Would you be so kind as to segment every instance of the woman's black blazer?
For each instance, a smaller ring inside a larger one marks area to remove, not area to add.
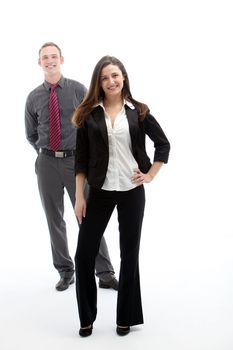
[[[80,173],[85,173],[89,185],[98,188],[102,187],[106,176],[108,165],[109,153],[107,129],[104,112],[101,106],[97,106],[89,116],[85,122],[84,127],[76,129],[77,131],[75,165],[75,174]],[[156,120],[151,114],[147,114],[143,121],[139,121],[138,114],[136,110],[125,105],[126,113],[129,125],[129,129],[131,138],[133,155],[138,164],[140,170],[144,173],[148,172],[151,166],[151,162],[146,152],[145,141],[145,137],[147,134],[153,142],[155,148],[153,161],[159,161],[167,164],[170,148],[170,144],[164,132]]]

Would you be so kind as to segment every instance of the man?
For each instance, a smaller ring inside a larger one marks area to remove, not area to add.
[[[53,261],[54,266],[60,275],[60,279],[55,288],[59,291],[66,290],[74,281],[74,265],[69,253],[66,230],[66,224],[63,217],[64,211],[64,187],[68,193],[73,206],[75,205],[75,180],[74,165],[76,141],[76,131],[71,122],[71,118],[74,111],[81,102],[86,93],[86,89],[84,85],[76,81],[63,77],[61,71],[61,65],[64,61],[61,50],[58,45],[52,42],[48,42],[43,45],[39,51],[39,58],[38,62],[44,73],[44,83],[32,91],[27,98],[25,110],[25,115],[26,137],[30,144],[34,147],[38,154],[35,165],[40,196],[47,220],[50,235]],[[108,250],[105,240],[101,241],[99,253],[96,258],[96,274],[99,279],[99,287],[118,289],[118,281],[116,280],[114,270],[109,257]]]

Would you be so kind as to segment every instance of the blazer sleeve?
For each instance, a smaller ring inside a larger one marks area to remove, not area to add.
[[[155,150],[154,153],[154,162],[159,161],[167,164],[170,150],[170,144],[164,132],[159,124],[155,118],[150,114],[148,114],[145,118],[143,122],[145,130],[146,136],[147,134],[152,141],[153,141]]]

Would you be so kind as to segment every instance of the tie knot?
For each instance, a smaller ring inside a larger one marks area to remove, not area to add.
[[[51,92],[54,92],[57,86],[57,84],[50,84],[50,88]]]

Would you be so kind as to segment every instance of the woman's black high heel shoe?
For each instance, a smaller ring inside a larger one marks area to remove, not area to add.
[[[79,331],[79,335],[82,337],[86,337],[91,335],[92,334],[93,326],[92,324],[90,327],[84,328],[80,328]]]
[[[129,326],[127,327],[121,327],[117,326],[116,329],[116,333],[121,336],[127,335],[130,331],[130,327]]]

